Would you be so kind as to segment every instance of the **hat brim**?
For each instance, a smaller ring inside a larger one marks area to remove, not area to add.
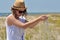
[[[23,11],[24,10],[28,8],[18,8],[12,7],[12,8]]]

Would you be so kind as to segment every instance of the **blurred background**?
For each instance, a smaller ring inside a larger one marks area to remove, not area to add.
[[[28,20],[30,21],[38,17],[38,16],[45,15],[49,15],[48,20],[47,21],[38,23],[35,27],[31,29],[29,28],[26,29],[25,32],[26,30],[25,35],[25,40],[60,40],[60,7],[59,3],[60,5],[60,0],[24,0],[25,2],[25,6],[26,4],[28,14],[27,19]],[[0,0],[0,40],[6,40],[6,28],[5,23],[6,17],[10,14],[11,14],[10,6],[11,8],[15,0]]]

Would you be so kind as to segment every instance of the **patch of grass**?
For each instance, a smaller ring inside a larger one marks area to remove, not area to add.
[[[25,40],[58,40],[57,36],[58,38],[60,34],[60,15],[53,15],[53,16],[49,14],[50,15],[48,21],[48,26],[43,23],[45,22],[40,23],[33,28],[32,29],[28,28],[24,31],[26,31],[25,34]],[[6,34],[5,21],[5,17],[0,17],[0,40],[6,40]],[[28,16],[28,18],[27,18],[29,21],[34,19],[38,17],[38,15],[34,15],[36,16]],[[59,38],[59,40],[60,40],[60,39]]]

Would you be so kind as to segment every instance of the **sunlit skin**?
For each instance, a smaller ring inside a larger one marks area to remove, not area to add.
[[[19,11],[16,11],[17,17],[21,16],[22,14],[23,13],[19,13]]]
[[[20,13],[18,12],[22,10],[16,10],[16,17],[18,17],[22,15],[24,13]],[[23,9],[22,11],[24,11]]]

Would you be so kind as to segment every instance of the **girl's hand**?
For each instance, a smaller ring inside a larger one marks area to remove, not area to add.
[[[44,21],[48,19],[48,16],[44,15],[42,16],[40,16],[40,20]]]

